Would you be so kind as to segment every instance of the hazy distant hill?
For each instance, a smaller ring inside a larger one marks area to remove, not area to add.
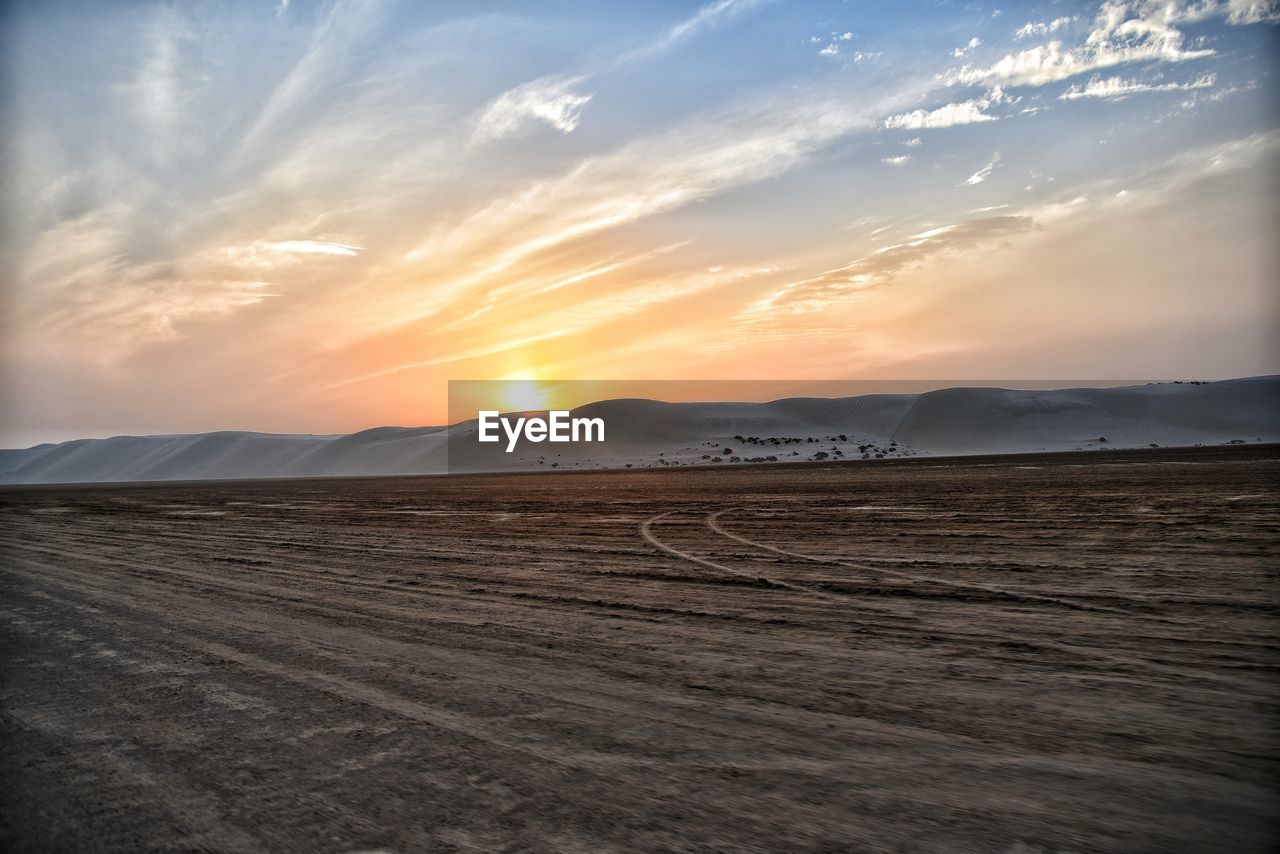
[[[566,468],[693,463],[729,444],[743,457],[773,455],[783,459],[808,459],[816,448],[838,447],[849,458],[861,443],[884,449],[896,442],[895,453],[944,454],[1015,452],[1085,448],[1219,444],[1231,441],[1280,441],[1280,377],[1272,376],[1198,384],[1156,384],[1118,388],[1018,391],[993,388],[954,388],[919,394],[787,399],[764,403],[667,403],[639,399],[601,401],[579,408],[578,414],[605,418],[608,444],[583,448],[541,445],[526,453],[504,454],[475,442],[475,422],[445,427],[408,428],[384,427],[341,436],[290,435],[238,432],[80,440],[0,452],[0,483],[51,483],[443,473],[448,471],[536,468],[554,463]],[[817,438],[819,443],[741,446],[734,436]],[[832,437],[843,434],[847,440],[831,444]]]

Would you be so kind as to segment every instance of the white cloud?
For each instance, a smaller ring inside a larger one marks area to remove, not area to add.
[[[1000,161],[1000,154],[997,152],[988,164],[969,177],[964,183],[970,186],[979,184],[985,181],[993,171]]]
[[[744,101],[736,106],[706,114],[653,136],[642,137],[612,152],[587,159],[557,177],[544,178],[497,199],[451,227],[434,231],[403,257],[422,274],[438,270],[439,282],[426,296],[416,291],[379,311],[396,324],[435,315],[503,277],[510,277],[517,265],[542,252],[706,199],[724,190],[779,176],[824,146],[853,132],[875,128],[880,116],[905,100],[905,95],[881,93],[877,100],[858,103],[842,90],[798,99],[790,89]]]
[[[1219,87],[1208,92],[1195,92],[1189,97],[1183,100],[1180,105],[1184,109],[1192,108],[1206,102],[1217,102],[1240,93],[1255,90],[1258,86],[1257,80],[1244,83]],[[1188,86],[1184,88],[1199,88],[1192,86]]]
[[[1192,81],[1185,83],[1150,84],[1127,80],[1117,76],[1106,79],[1095,77],[1086,84],[1076,84],[1059,96],[1059,100],[1072,100],[1086,98],[1119,99],[1135,94],[1154,92],[1183,91],[1210,88],[1214,85],[1215,78],[1214,74],[1206,74]]]
[[[41,346],[57,352],[67,345],[103,364],[116,364],[145,345],[178,339],[184,322],[225,315],[276,296],[264,290],[269,284],[261,273],[300,264],[302,254],[356,255],[360,248],[321,241],[260,241],[244,246],[228,246],[161,261],[137,263],[128,257],[128,233],[120,230],[129,208],[119,204],[62,224],[43,235],[35,254],[19,273],[27,283],[38,283],[42,291],[30,291],[23,325],[42,340]],[[86,351],[85,341],[94,342]]]
[[[242,137],[238,150],[242,153],[252,150],[268,136],[271,130],[289,126],[289,120],[309,103],[328,98],[331,85],[338,79],[355,46],[372,33],[382,20],[386,8],[370,0],[339,0],[329,6],[315,28],[306,50],[270,93],[253,123]]]
[[[922,139],[919,137],[914,137],[903,142],[902,145],[910,147],[920,146],[922,143]]]
[[[1249,24],[1265,22],[1274,22],[1280,19],[1280,3],[1273,0],[1227,0],[1227,19],[1230,24]]]
[[[911,160],[911,155],[897,155],[899,156],[894,156],[882,158],[880,162],[893,166],[899,166],[904,165]]]
[[[1037,36],[1043,36],[1055,32],[1071,23],[1073,19],[1068,17],[1059,17],[1047,23],[1041,22],[1028,22],[1018,29],[1015,34],[1015,39],[1020,40]]]
[[[848,42],[853,38],[853,34],[850,30],[842,33],[838,32],[833,32],[830,37],[830,41],[823,49],[819,51],[819,55],[829,57],[833,57],[840,54],[840,42]],[[853,56],[855,62],[860,61],[870,55],[859,52],[855,52]],[[810,38],[810,43],[821,43],[824,39],[814,36]]]
[[[945,257],[1030,230],[1035,222],[1029,215],[1008,215],[978,218],[934,228],[912,235],[903,242],[882,247],[849,263],[801,280],[789,282],[746,306],[738,317],[744,327],[754,330],[760,323],[771,323],[780,314],[798,315],[819,312],[860,292],[889,284],[902,273]]]
[[[1105,0],[1099,8],[1092,30],[1083,44],[1068,48],[1057,40],[1006,56],[991,66],[984,68],[963,67],[948,75],[949,83],[1005,82],[1011,84],[1040,85],[1119,65],[1143,61],[1180,62],[1214,55],[1212,48],[1189,49],[1184,46],[1184,33],[1175,26],[1220,16],[1233,25],[1280,21],[1280,0]],[[1014,35],[1018,39],[1049,35],[1070,24],[1072,19],[1062,17],[1047,23],[1033,22],[1025,24]]]
[[[1224,17],[1230,25],[1245,25],[1280,21],[1280,3],[1275,0],[1190,0],[1143,0],[1134,4],[1144,16],[1157,17],[1166,23],[1195,22],[1214,17]]]
[[[717,0],[703,6],[693,15],[675,25],[660,38],[648,45],[625,54],[618,58],[619,64],[654,56],[665,52],[694,36],[699,32],[713,27],[750,9],[761,4],[764,0]]]
[[[297,256],[314,255],[355,257],[362,251],[361,247],[332,242],[309,240],[289,240],[285,241],[258,241],[245,246],[230,246],[222,248],[217,254],[221,259],[236,266],[261,270],[301,262]]]
[[[331,242],[307,240],[294,240],[264,244],[280,251],[301,254],[320,254],[350,256],[354,256],[359,254],[361,247]]]
[[[1003,86],[997,85],[987,91],[985,98],[991,104],[995,104],[1006,103],[1012,106],[1023,99],[1019,96],[1009,96]]]
[[[151,132],[160,138],[169,135],[177,118],[180,94],[177,78],[177,67],[180,50],[173,32],[174,27],[161,25],[154,34],[154,43],[149,57],[140,69],[134,85],[138,93],[139,109],[141,116]]]
[[[975,36],[963,47],[957,48],[953,51],[952,56],[958,58],[963,57],[967,53],[977,48],[982,44],[981,39]]]
[[[984,99],[948,104],[931,111],[921,109],[887,118],[885,122],[885,128],[924,129],[935,129],[994,120],[997,118],[982,111],[990,103]]]
[[[559,311],[555,325],[522,337],[513,338],[505,334],[490,343],[482,343],[422,360],[408,362],[336,381],[322,390],[329,391],[406,371],[461,361],[514,350],[539,342],[580,334],[610,321],[629,316],[648,308],[692,296],[702,292],[727,285],[733,285],[776,272],[776,266],[760,266],[720,267],[684,272],[648,281],[628,290],[606,293],[593,299],[575,302]]]
[[[691,36],[700,30],[713,25],[723,19],[737,14],[757,4],[761,0],[717,0],[700,8],[693,16],[681,22],[672,28],[663,42],[666,46],[670,46]]]
[[[1275,158],[1280,149],[1280,133],[1272,132],[1178,155],[1137,174],[1125,174],[1125,183],[1138,182],[1149,188],[1141,193],[1127,190],[1112,194],[1110,201],[1090,204],[1089,195],[1078,192],[1028,208],[997,216],[981,216],[1010,207],[1007,203],[979,208],[971,212],[980,216],[916,233],[898,243],[882,247],[851,262],[796,281],[788,282],[748,304],[739,314],[739,325],[755,340],[782,315],[822,314],[868,290],[892,284],[899,276],[960,254],[1058,226],[1116,205],[1145,204],[1152,207],[1165,207],[1170,194],[1183,191],[1204,179],[1254,168],[1263,160]],[[1111,179],[1104,179],[1099,186],[1114,189]],[[886,226],[871,233],[878,234],[891,226]]]
[[[572,132],[580,122],[582,109],[593,97],[572,91],[585,77],[571,77],[549,76],[530,81],[505,92],[487,106],[476,119],[473,140],[481,142],[505,138],[524,132],[536,123],[543,123],[565,134]]]
[[[1006,56],[986,68],[963,67],[945,76],[952,83],[1000,83],[1028,85],[1041,85],[1092,71],[1124,64],[1145,61],[1180,62],[1213,55],[1213,49],[1188,49],[1184,47],[1184,34],[1172,24],[1187,18],[1177,10],[1180,4],[1175,0],[1166,3],[1134,2],[1127,0],[1107,0],[1100,8],[1093,27],[1084,44],[1068,48],[1059,39]],[[1047,33],[1050,25],[1031,25],[1030,34],[1040,33],[1039,26]]]
[[[573,91],[573,87],[583,84],[592,74],[575,76],[551,75],[530,81],[505,92],[487,106],[476,120],[473,142],[484,142],[520,134],[537,122],[541,122],[565,134],[571,133],[579,125],[583,108],[594,96]],[[703,6],[693,15],[679,22],[654,42],[617,57],[612,64],[613,68],[664,53],[703,31],[761,4],[765,0],[716,0]]]
[[[1154,40],[1146,39],[1116,47],[1103,45],[1074,50],[1065,49],[1060,41],[1055,41],[1015,54],[1007,55],[991,67],[979,69],[962,69],[954,78],[960,83],[1001,82],[1010,84],[1037,85],[1058,81],[1087,72],[1143,60],[1155,60],[1177,62],[1212,55],[1213,51],[1209,49],[1187,51],[1182,49],[1180,36]]]

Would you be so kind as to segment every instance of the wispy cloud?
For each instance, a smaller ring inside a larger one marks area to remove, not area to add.
[[[591,158],[558,177],[539,181],[522,191],[490,203],[454,227],[431,235],[405,256],[409,263],[456,267],[457,259],[483,252],[470,273],[439,282],[429,299],[418,301],[413,308],[396,313],[404,319],[428,316],[495,276],[507,275],[517,264],[537,254],[699,201],[733,187],[760,182],[784,173],[830,142],[859,130],[869,130],[895,96],[885,95],[885,101],[859,104],[846,96],[798,97],[789,91],[756,98],[735,107],[699,117],[666,132],[632,142],[614,153]]]
[[[987,164],[976,172],[967,178],[964,183],[970,186],[982,183],[987,179],[994,170],[1000,161],[1000,154],[997,152]]]
[[[251,269],[259,272],[302,263],[307,256],[355,257],[362,251],[360,247],[339,243],[309,240],[289,240],[285,241],[256,241],[247,245],[222,247],[212,255],[234,266]]]
[[[565,134],[571,133],[580,123],[582,109],[593,96],[572,91],[585,80],[584,76],[572,77],[549,76],[528,82],[505,92],[488,105],[476,119],[473,140],[480,142],[495,140],[517,135],[538,124],[546,125]]]
[[[965,83],[1040,85],[1116,66],[1142,62],[1180,62],[1213,56],[1215,51],[1209,47],[1187,48],[1185,34],[1176,26],[1219,16],[1235,26],[1280,20],[1280,2],[1271,0],[1105,0],[1099,8],[1092,29],[1083,43],[1069,47],[1058,39],[1017,53],[1008,54],[992,65],[985,67],[961,67],[946,76],[952,82]],[[1019,39],[1051,34],[1070,25],[1073,19],[1061,17],[1047,23],[1032,22],[1021,27],[1014,36]]]
[[[911,160],[911,155],[899,155],[889,157],[881,158],[881,162],[893,166],[899,166],[904,165]]]
[[[1143,0],[1131,4],[1141,9],[1144,15],[1159,18],[1169,23],[1182,22],[1192,23],[1214,17],[1222,17],[1231,25],[1244,25],[1280,21],[1280,3],[1275,0]]]
[[[1183,91],[1212,88],[1215,82],[1215,74],[1206,74],[1192,81],[1180,83],[1153,84],[1124,79],[1118,76],[1105,79],[1095,77],[1086,84],[1076,84],[1058,97],[1062,100],[1074,100],[1084,98],[1096,98],[1116,100],[1140,93]]]
[[[311,36],[305,49],[284,77],[274,87],[249,128],[244,133],[239,149],[241,153],[253,150],[271,130],[278,127],[305,104],[324,97],[341,74],[345,60],[358,43],[369,36],[381,22],[385,13],[384,5],[375,0],[336,0],[327,9]]]
[[[1226,17],[1229,24],[1250,24],[1280,21],[1280,3],[1275,0],[1227,0],[1226,4],[1227,10]]]
[[[229,315],[233,310],[260,303],[270,297],[260,273],[267,265],[254,264],[249,255],[230,256],[222,252],[198,254],[172,262],[139,263],[129,260],[127,238],[119,223],[129,214],[124,206],[117,204],[66,222],[45,233],[19,272],[20,282],[40,284],[40,290],[28,290],[20,309],[24,333],[49,337],[51,345],[66,340],[91,348],[95,359],[108,364],[117,363],[142,347],[178,338],[178,325],[186,321]]]
[[[1018,29],[1015,34],[1015,40],[1021,40],[1034,37],[1041,37],[1055,32],[1071,24],[1072,18],[1063,16],[1048,22],[1028,22]]]
[[[838,57],[841,53],[842,43],[848,42],[853,39],[853,34],[850,30],[843,32],[833,32],[827,40],[827,44],[819,51],[819,55],[825,57]],[[860,52],[854,52],[854,61],[860,61],[866,55]],[[810,38],[810,43],[821,43],[824,39],[814,36]]]
[[[582,109],[594,96],[573,91],[602,70],[616,69],[633,62],[654,57],[671,50],[703,31],[714,27],[760,5],[768,0],[716,0],[701,7],[691,16],[677,23],[659,38],[642,47],[619,55],[608,68],[572,75],[548,75],[519,85],[503,93],[485,107],[475,121],[474,142],[486,142],[520,134],[538,123],[543,123],[565,134],[571,133],[580,123]]]
[[[770,0],[716,0],[701,7],[691,16],[677,23],[659,38],[643,47],[627,53],[619,58],[619,62],[626,62],[653,57],[671,50],[701,32],[717,26],[769,1]]]
[[[989,101],[976,99],[957,103],[950,103],[930,111],[919,109],[910,112],[892,116],[884,120],[884,127],[891,129],[936,129],[981,122],[993,121],[997,118],[982,111],[989,105]]]
[[[970,39],[966,45],[955,49],[952,54],[954,58],[960,58],[982,45],[982,40],[976,36]]]
[[[348,377],[328,385],[321,391],[331,392],[376,379],[413,370],[470,360],[527,347],[541,342],[578,335],[606,324],[670,302],[686,299],[708,290],[737,283],[774,272],[775,267],[763,266],[724,268],[713,271],[684,272],[642,282],[635,287],[592,299],[580,301],[557,312],[556,323],[539,332],[516,337],[500,332],[487,343],[470,343],[428,359],[417,359],[393,365],[371,372]],[[468,337],[469,342],[475,340],[473,335]]]
[[[182,42],[190,38],[187,26],[179,11],[171,7],[161,7],[151,14],[144,36],[141,60],[131,81],[119,87],[120,91],[131,97],[141,131],[141,145],[161,163],[167,165],[180,141],[180,128],[183,116],[184,84],[181,63]]]
[[[945,77],[952,82],[965,84],[982,83],[991,84],[1040,85],[1115,66],[1139,62],[1179,62],[1213,56],[1212,48],[1186,48],[1184,33],[1173,25],[1182,18],[1170,12],[1168,7],[1178,7],[1178,3],[1127,2],[1123,0],[1107,0],[1100,8],[1092,30],[1082,44],[1070,47],[1057,40],[1005,56],[992,65],[984,67],[963,66]]]
[[[933,228],[913,235],[901,243],[884,247],[851,262],[807,278],[788,283],[748,306],[739,318],[748,324],[776,322],[778,315],[820,313],[832,302],[843,300],[854,294],[887,284],[905,271],[945,255],[968,249],[987,241],[1030,229],[1033,221],[1029,216],[1013,215],[980,218],[961,223]]]
[[[985,216],[991,212],[1011,207],[1007,204],[986,206],[970,212],[981,216],[920,231],[835,268],[783,284],[748,304],[737,317],[740,326],[754,335],[763,327],[779,327],[788,315],[822,314],[843,302],[954,255],[987,246],[994,241],[1013,239],[1063,225],[1089,215],[1123,206],[1153,209],[1167,207],[1170,196],[1186,192],[1202,182],[1241,173],[1264,161],[1273,161],[1280,153],[1280,132],[1269,132],[1185,152],[1155,164],[1135,175],[1101,177],[1088,192],[1072,191],[1056,199],[1028,206],[1007,215]],[[1094,203],[1089,198],[1094,191],[1108,191],[1109,201]],[[988,173],[999,161],[998,155],[977,174]],[[1139,188],[1116,190],[1118,180],[1121,187]]]

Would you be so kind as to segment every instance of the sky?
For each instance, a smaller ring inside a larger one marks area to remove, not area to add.
[[[245,3],[55,2],[8,3],[0,13],[3,212],[0,254],[0,447],[124,433],[172,433],[227,429],[319,433],[444,422],[451,379],[1210,379],[1278,372],[1280,188],[1280,3],[1261,0],[1106,0],[1102,2],[768,2],[524,3],[271,0]]]

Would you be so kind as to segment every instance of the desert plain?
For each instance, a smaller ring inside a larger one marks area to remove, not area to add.
[[[1272,851],[1280,838],[1280,626],[1275,555],[1280,538],[1280,449],[1254,446],[627,471],[18,487],[0,489],[3,808],[0,844],[6,851],[918,851],[923,852]]]

